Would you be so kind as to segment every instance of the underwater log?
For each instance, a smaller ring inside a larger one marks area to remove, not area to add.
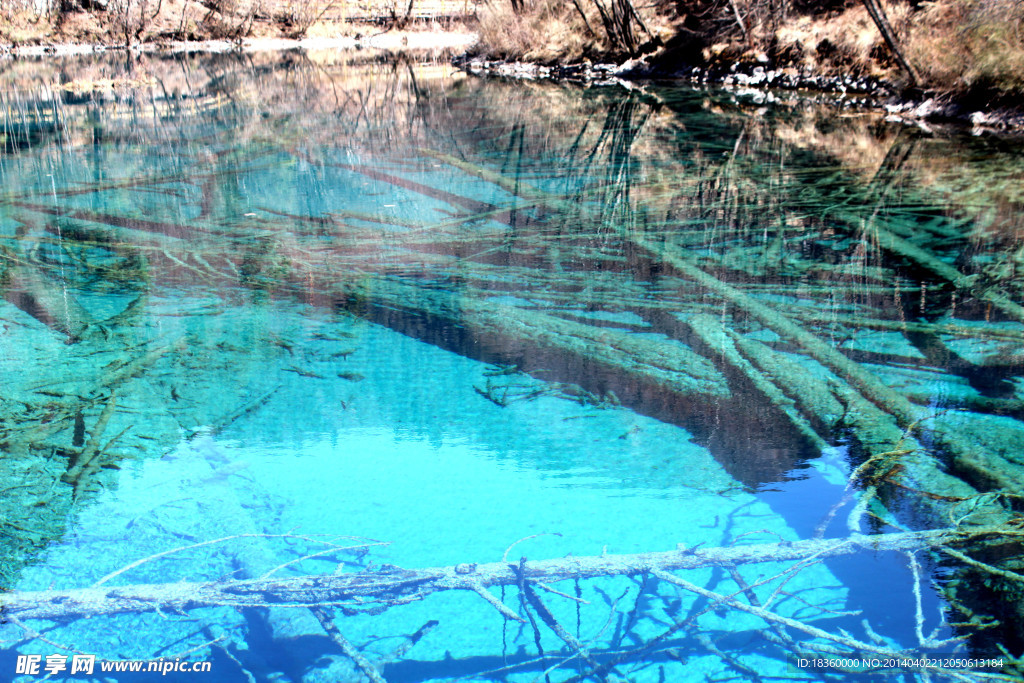
[[[389,278],[368,278],[362,280],[336,283],[335,291],[344,307],[356,313],[376,308],[386,312],[403,311],[418,317],[451,322],[463,329],[473,345],[506,351],[528,345],[551,349],[579,357],[589,366],[604,366],[647,381],[680,395],[704,394],[713,397],[729,396],[725,379],[710,362],[682,345],[651,340],[615,330],[598,328],[537,311],[506,305],[471,294],[454,294],[406,284]],[[377,321],[389,326],[387,320]]]
[[[67,336],[69,342],[77,342],[85,333],[92,322],[89,315],[72,294],[60,283],[48,279],[39,272],[15,262],[6,272],[0,286],[3,298],[56,332]]]
[[[843,381],[848,396],[860,395],[881,412],[892,416],[901,429],[910,429],[929,414],[836,349],[786,316],[735,287],[713,276],[697,265],[683,249],[668,241],[661,243],[619,226],[613,227],[620,237],[670,267],[679,275],[696,282],[709,291],[741,309],[769,329],[797,345]],[[940,421],[930,425],[939,443],[952,454],[954,470],[965,473],[974,485],[1016,491],[1024,486],[1024,469],[967,441]],[[525,184],[516,182],[490,170],[437,151],[422,149],[421,153],[496,185],[523,198],[543,203],[568,215],[578,215],[584,207]],[[967,279],[954,268],[895,236],[876,228],[874,230],[881,245],[917,262],[960,287],[968,285]],[[981,297],[996,304],[1004,303],[998,294],[989,294]],[[1003,310],[1012,315],[1016,309],[1002,305]]]

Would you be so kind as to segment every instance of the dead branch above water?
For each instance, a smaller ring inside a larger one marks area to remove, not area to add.
[[[1010,527],[983,527],[968,529],[952,528],[878,535],[855,534],[847,537],[725,547],[633,554],[559,558],[526,563],[500,562],[417,569],[404,569],[388,565],[379,570],[339,575],[233,581],[187,582],[87,588],[58,591],[24,591],[3,595],[3,615],[21,620],[44,619],[61,621],[103,615],[157,611],[181,613],[203,607],[336,606],[347,612],[379,613],[390,607],[413,602],[440,591],[463,590],[479,593],[492,586],[516,586],[525,580],[534,584],[613,576],[632,576],[655,571],[663,572],[712,567],[733,567],[747,564],[830,558],[862,552],[907,551],[970,544],[999,545],[1019,542],[1023,532]]]

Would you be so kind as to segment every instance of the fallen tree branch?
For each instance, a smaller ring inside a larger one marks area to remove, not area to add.
[[[113,390],[94,427],[93,431],[89,440],[85,445],[80,453],[75,455],[71,459],[67,472],[61,477],[64,482],[74,484],[76,495],[80,487],[80,477],[88,468],[93,459],[100,452],[100,441],[108,423],[116,410],[116,395]]]
[[[753,605],[746,604],[731,597],[722,595],[663,571],[654,571],[654,575],[664,581],[706,598],[758,617],[769,623],[788,627],[805,633],[813,637],[831,641],[840,645],[854,652],[869,653],[882,657],[898,659],[904,655],[903,651],[858,640],[847,635],[837,635],[798,620],[783,616]],[[921,667],[922,671],[945,674],[959,679],[961,672],[936,666],[925,665]],[[998,680],[1013,680],[1008,676],[974,673],[979,678],[983,677]],[[962,680],[971,680],[969,677]]]
[[[222,543],[233,540],[253,538],[268,539],[272,538],[293,539],[324,544],[329,546],[327,553],[355,550],[360,551],[376,545],[388,545],[382,542],[372,541],[352,546],[339,546],[333,543],[319,539],[290,534],[270,534],[244,533],[183,546],[156,553],[131,563],[99,579],[92,587],[97,588],[120,575],[141,565],[169,555],[184,551]],[[292,563],[325,554],[324,552],[318,552],[278,566],[260,578],[266,578]],[[350,539],[354,537],[342,537]]]
[[[66,620],[101,615],[158,611],[181,612],[211,606],[257,607],[262,606],[339,606],[348,612],[381,612],[392,606],[415,601],[433,593],[454,590],[478,591],[480,587],[517,585],[524,580],[532,583],[614,576],[632,576],[656,570],[664,572],[715,566],[731,567],[745,564],[801,560],[812,556],[819,559],[852,554],[857,552],[902,551],[943,547],[973,542],[991,545],[1018,542],[1024,537],[1024,531],[1007,527],[979,527],[968,530],[946,529],[875,535],[857,535],[836,539],[819,539],[694,550],[552,559],[528,563],[521,576],[506,562],[409,570],[387,566],[387,570],[346,574],[275,579],[154,584],[60,590],[13,592],[1,596],[3,613],[22,620],[37,619]]]

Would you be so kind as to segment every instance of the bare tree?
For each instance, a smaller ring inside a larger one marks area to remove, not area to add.
[[[913,87],[919,87],[922,82],[919,72],[905,57],[896,39],[895,34],[885,14],[884,10],[878,0],[862,0],[865,7],[900,66],[907,74]]]
[[[290,27],[289,35],[296,38],[304,36],[313,25],[338,4],[338,0],[294,0],[288,4],[281,19]]]
[[[111,0],[108,6],[108,12],[116,34],[129,46],[140,41],[143,34],[153,18],[150,12],[150,5],[149,0]]]
[[[627,52],[631,57],[636,56],[639,52],[640,41],[637,36],[637,28],[647,34],[650,39],[654,38],[630,0],[610,0],[610,4],[606,5],[600,0],[593,0],[594,4],[598,11],[608,39],[613,49]]]

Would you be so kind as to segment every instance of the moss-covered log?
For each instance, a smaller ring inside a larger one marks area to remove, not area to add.
[[[875,220],[864,228],[870,238],[875,239],[880,247],[907,259],[924,269],[947,281],[959,290],[966,291],[989,303],[1011,318],[1024,322],[1024,307],[1014,302],[1004,293],[996,289],[979,289],[975,287],[975,279],[962,273],[955,267],[946,263],[930,252],[917,246],[905,239],[896,235],[879,225]]]
[[[659,244],[647,238],[634,235],[633,240],[639,247],[661,259],[679,273],[692,279],[741,309],[769,329],[799,346],[811,357],[833,372],[851,388],[885,413],[893,416],[901,429],[909,429],[932,416],[928,411],[912,404],[908,398],[888,386],[877,377],[819,338],[776,311],[732,286],[708,274],[668,242]],[[954,467],[968,476],[977,486],[1015,491],[1024,490],[1024,469],[989,453],[976,444],[969,442],[939,419],[930,421],[928,426],[939,442],[949,453]]]

